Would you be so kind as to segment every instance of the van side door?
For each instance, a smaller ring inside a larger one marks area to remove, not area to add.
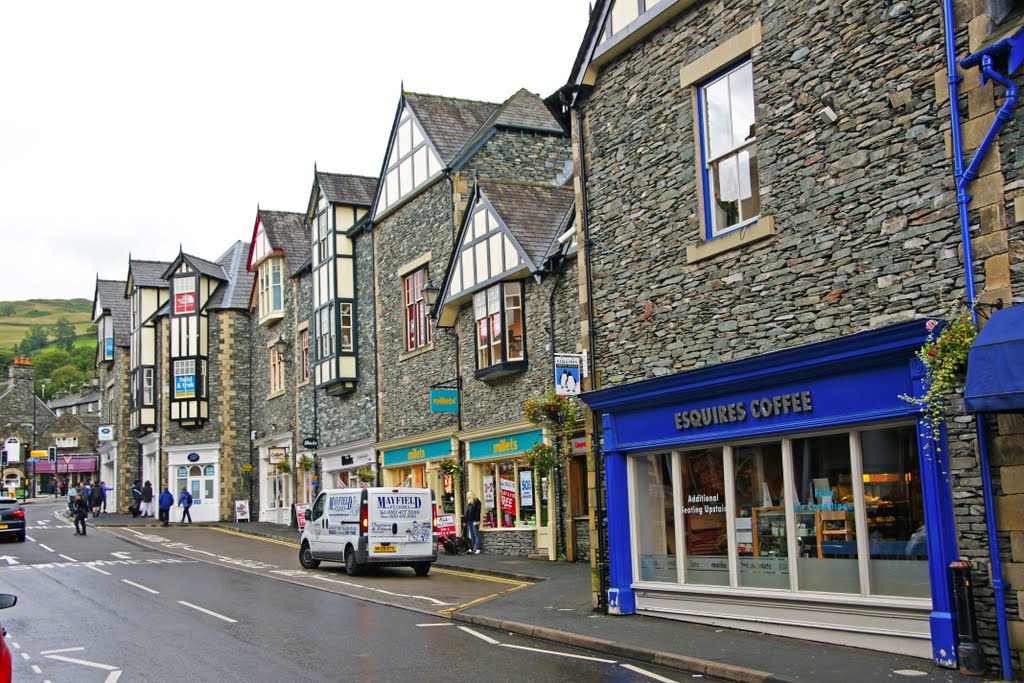
[[[308,519],[305,531],[312,551],[314,555],[318,555],[324,551],[324,543],[327,533],[325,509],[325,503],[327,494],[321,492],[310,509],[309,521]]]

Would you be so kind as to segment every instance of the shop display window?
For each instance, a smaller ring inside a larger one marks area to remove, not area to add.
[[[919,463],[915,430],[908,426],[864,431],[860,433],[863,468],[864,495],[870,548],[869,575],[872,594],[917,597],[930,597],[926,538]]]
[[[687,583],[718,585],[729,585],[728,538],[726,515],[724,469],[721,448],[682,452],[681,485],[683,498],[680,502],[684,526],[685,575]]]
[[[676,583],[678,579],[676,554],[675,513],[671,453],[643,456],[637,460],[635,469],[637,508],[640,513],[637,517],[637,542],[639,557],[639,579],[643,581],[656,581]]]
[[[482,529],[534,528],[539,524],[547,524],[546,495],[547,477],[542,478],[533,470],[513,460],[505,460],[480,464],[481,480]]]
[[[781,442],[738,447],[733,450],[736,544],[737,549],[739,586],[788,589],[790,585],[789,572],[788,532],[785,512],[784,483]]]
[[[796,497],[793,510],[815,513],[816,534],[815,541],[801,544],[799,561],[799,590],[847,593],[860,593],[860,588],[855,507],[850,451],[850,438],[847,432],[803,439],[794,439],[792,443]]]

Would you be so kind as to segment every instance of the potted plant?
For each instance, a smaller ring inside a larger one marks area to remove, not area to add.
[[[375,479],[375,474],[372,469],[368,467],[360,468],[356,473],[357,477],[361,483],[366,484],[372,483]]]
[[[900,398],[920,407],[926,426],[931,432],[934,441],[938,441],[945,418],[949,397],[955,387],[962,385],[966,377],[968,354],[978,332],[973,318],[973,305],[958,304],[950,312],[944,325],[933,319],[926,322],[928,334],[926,341],[916,354],[925,367],[926,392],[921,398],[902,394]]]
[[[454,457],[450,456],[439,461],[438,465],[441,472],[446,476],[456,479],[460,476],[462,469],[461,467]]]
[[[290,462],[287,457],[283,457],[277,464],[277,470],[279,474],[287,475],[291,473],[292,467]]]
[[[521,460],[531,469],[535,470],[540,477],[546,476],[554,467],[556,463],[556,456],[554,448],[549,444],[541,442],[536,444],[521,456]]]
[[[523,405],[523,417],[532,424],[550,429],[558,437],[569,437],[575,429],[579,411],[579,402],[574,398],[557,394],[555,388],[551,387],[542,396],[528,398]]]
[[[304,472],[309,472],[313,470],[314,466],[314,458],[306,454],[302,454],[299,458],[297,463],[298,469]]]

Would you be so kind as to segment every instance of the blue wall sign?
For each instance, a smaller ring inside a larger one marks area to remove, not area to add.
[[[188,375],[179,375],[175,376],[175,385],[174,394],[175,398],[190,398],[195,396],[195,374]]]
[[[517,456],[527,451],[543,440],[543,433],[540,429],[526,432],[518,433],[496,438],[469,442],[469,460],[476,460],[504,456]]]
[[[200,455],[198,453],[192,452],[194,453],[188,453],[187,458],[189,462],[196,462],[200,459]]]
[[[436,389],[431,389],[430,396],[430,409],[432,413],[457,413],[459,409],[459,393],[458,389]]]
[[[384,467],[437,459],[452,455],[451,440],[445,439],[439,441],[403,448],[383,451],[383,463]]]
[[[114,341],[112,337],[106,337],[104,341],[104,357],[107,359],[112,359],[114,355]]]

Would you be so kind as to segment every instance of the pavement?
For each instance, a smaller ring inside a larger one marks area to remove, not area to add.
[[[858,683],[899,680],[958,683],[1002,680],[998,674],[998,657],[990,656],[991,677],[968,677],[918,658],[640,615],[610,616],[592,608],[590,564],[547,561],[485,553],[453,556],[441,552],[437,565],[473,573],[529,581],[529,587],[455,611],[451,617],[454,621],[469,623],[666,667],[689,673],[739,683],[847,682]],[[256,536],[298,542],[299,533],[288,526],[262,522],[222,523],[208,524]],[[127,514],[106,514],[89,520],[96,526],[159,527],[157,518],[133,518]],[[43,497],[36,500],[52,502],[53,498]],[[175,507],[172,517],[181,515]]]

